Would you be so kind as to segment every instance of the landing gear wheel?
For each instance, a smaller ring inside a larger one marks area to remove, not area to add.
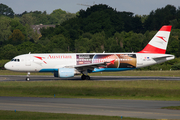
[[[81,77],[82,80],[90,80],[90,76],[86,75],[83,74]]]
[[[82,80],[85,80],[86,79],[86,75],[83,74],[81,77]]]
[[[26,81],[29,81],[31,79],[28,77],[26,77]]]
[[[86,78],[86,80],[90,80],[90,76],[87,75]]]
[[[27,72],[26,82],[27,81],[31,80],[30,79],[30,72]]]

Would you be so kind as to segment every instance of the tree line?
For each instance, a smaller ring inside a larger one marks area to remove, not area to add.
[[[34,53],[72,53],[77,52],[81,53],[102,52],[137,52],[143,49],[150,40],[160,28],[164,25],[172,25],[173,27],[170,37],[169,44],[168,43],[167,53],[174,54],[176,57],[180,57],[180,8],[177,8],[171,5],[168,5],[162,8],[159,8],[154,11],[151,11],[149,15],[135,15],[131,12],[121,12],[107,5],[102,4],[96,5],[90,7],[85,10],[81,10],[75,14],[69,13],[60,9],[54,10],[51,14],[47,14],[45,10],[44,12],[38,11],[32,11],[28,12],[26,11],[21,14],[15,14],[11,8],[3,4],[0,4],[0,48],[1,52],[0,55],[0,59],[10,59],[19,54]],[[53,24],[57,26],[54,28],[50,27],[46,29],[42,28],[40,31],[41,35],[37,34],[29,25],[36,25],[38,24],[50,25]]]

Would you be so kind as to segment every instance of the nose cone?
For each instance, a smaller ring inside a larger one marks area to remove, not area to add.
[[[10,70],[11,70],[12,66],[9,62],[5,64],[4,67],[5,69]]]

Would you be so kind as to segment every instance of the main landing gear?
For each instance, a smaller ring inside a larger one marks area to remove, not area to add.
[[[30,79],[30,72],[27,72],[26,82],[27,81],[31,80]]]
[[[90,76],[88,75],[84,75],[84,73],[81,77],[82,80],[90,80]]]

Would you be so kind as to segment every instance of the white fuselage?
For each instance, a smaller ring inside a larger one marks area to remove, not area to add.
[[[15,57],[9,62],[5,64],[5,68],[9,70],[23,72],[54,72],[58,70],[59,68],[70,67],[76,67],[79,65],[83,65],[101,62],[106,62],[110,61],[115,60],[115,62],[108,65],[104,68],[96,68],[96,70],[91,71],[93,72],[106,71],[119,71],[128,70],[145,67],[148,66],[174,59],[174,56],[169,54],[155,54],[135,53],[78,53],[70,54],[72,53],[67,54],[53,53],[48,53],[44,54],[28,54],[20,55]]]

